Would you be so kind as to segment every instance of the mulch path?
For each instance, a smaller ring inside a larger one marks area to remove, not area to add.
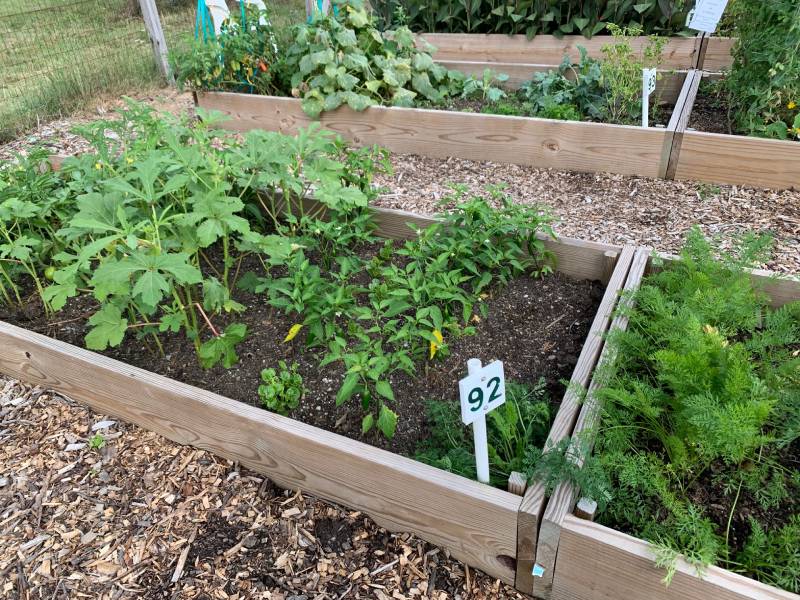
[[[277,489],[270,481],[207,452],[178,445],[150,432],[96,413],[62,396],[0,377],[0,597],[32,599],[109,598],[144,598],[316,600],[432,598],[437,600],[505,598],[521,600],[525,597],[507,586],[450,558],[447,553],[408,534],[394,534],[376,526],[367,516],[299,493]],[[102,447],[92,448],[91,440],[96,436]]]
[[[482,194],[488,185],[506,184],[505,190],[516,203],[547,205],[559,220],[555,228],[561,235],[616,244],[642,244],[667,253],[680,251],[687,230],[697,223],[706,235],[720,236],[726,246],[737,236],[749,231],[772,234],[775,239],[774,256],[764,267],[778,272],[800,274],[800,191],[775,191],[735,186],[720,186],[688,181],[669,181],[609,174],[591,174],[458,159],[436,159],[413,155],[392,155],[393,174],[377,176],[376,183],[387,191],[376,200],[375,205],[426,214],[441,212],[453,203],[440,204],[452,192],[451,183],[464,184],[469,193]]]

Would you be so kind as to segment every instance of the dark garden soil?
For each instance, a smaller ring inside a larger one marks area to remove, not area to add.
[[[712,86],[701,84],[690,116],[688,127],[697,131],[710,133],[729,134],[736,133],[731,129],[730,114],[730,108],[727,97],[723,94],[716,92]]]
[[[524,276],[495,291],[488,300],[488,316],[475,323],[476,335],[445,340],[451,354],[442,360],[420,365],[415,378],[397,371],[389,377],[396,400],[391,406],[400,416],[395,437],[387,441],[374,431],[363,437],[360,427],[363,413],[360,401],[354,399],[340,407],[335,406],[335,396],[344,377],[344,366],[335,363],[323,368],[318,367],[321,357],[318,351],[304,349],[302,335],[287,343],[282,343],[289,329],[297,320],[297,316],[287,316],[267,304],[265,296],[240,292],[237,299],[248,307],[235,321],[248,325],[247,339],[236,348],[241,361],[229,370],[218,366],[206,371],[199,366],[193,346],[183,334],[160,336],[165,355],[159,355],[151,338],[128,336],[120,347],[103,352],[107,356],[252,405],[259,405],[258,390],[261,369],[277,366],[279,360],[297,363],[308,393],[290,416],[309,424],[403,454],[413,455],[419,441],[426,437],[426,403],[432,399],[457,401],[457,381],[466,375],[466,360],[475,357],[487,363],[495,359],[503,360],[506,380],[533,383],[544,377],[552,402],[559,402],[565,390],[562,381],[570,378],[605,288],[598,282],[574,280],[557,273],[538,280]],[[25,310],[0,309],[0,319],[81,347],[88,329],[86,322],[97,308],[96,301],[85,296],[71,300],[65,309],[48,321],[34,295]],[[220,330],[225,324],[225,319],[219,317],[215,324]]]

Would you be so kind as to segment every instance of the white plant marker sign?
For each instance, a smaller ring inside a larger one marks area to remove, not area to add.
[[[472,424],[473,428],[477,476],[479,481],[483,483],[490,483],[488,456],[488,447],[486,427],[486,414],[505,403],[506,399],[503,365],[502,361],[494,361],[484,367],[479,359],[471,359],[467,362],[468,376],[459,381],[462,420],[465,425]]]
[[[696,6],[689,14],[687,20],[687,27],[707,33],[714,33],[716,29],[729,0],[698,0]]]
[[[643,80],[642,92],[642,127],[646,128],[649,127],[649,96],[655,91],[657,78],[657,72],[656,68],[645,68],[642,72]]]

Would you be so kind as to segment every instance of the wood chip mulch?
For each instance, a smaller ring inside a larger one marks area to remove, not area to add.
[[[800,274],[800,191],[775,191],[735,186],[720,186],[688,181],[669,181],[609,174],[591,174],[458,159],[436,159],[412,155],[392,155],[393,175],[376,177],[376,183],[387,190],[375,203],[380,206],[427,214],[439,213],[453,204],[440,202],[452,193],[451,183],[464,184],[469,193],[483,193],[488,185],[505,184],[505,191],[517,203],[548,205],[559,220],[555,230],[565,236],[616,244],[636,243],[649,246],[666,253],[679,252],[687,230],[697,223],[706,235],[722,237],[723,247],[745,232],[769,233],[775,238],[774,256],[764,267],[781,273]]]
[[[319,600],[432,598],[437,600],[454,599],[525,598],[505,585],[450,558],[447,553],[408,534],[395,534],[378,527],[363,514],[295,492],[277,489],[270,481],[207,452],[177,445],[149,431],[100,415],[67,398],[0,377],[0,597],[29,599],[122,598]]]

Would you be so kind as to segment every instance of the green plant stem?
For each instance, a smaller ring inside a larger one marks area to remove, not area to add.
[[[729,536],[732,523],[733,516],[739,499],[741,490],[743,483],[743,479],[741,478],[738,486],[736,495],[732,506],[730,512],[727,522],[725,536],[725,542],[726,562],[729,558],[730,549],[729,544]]]

